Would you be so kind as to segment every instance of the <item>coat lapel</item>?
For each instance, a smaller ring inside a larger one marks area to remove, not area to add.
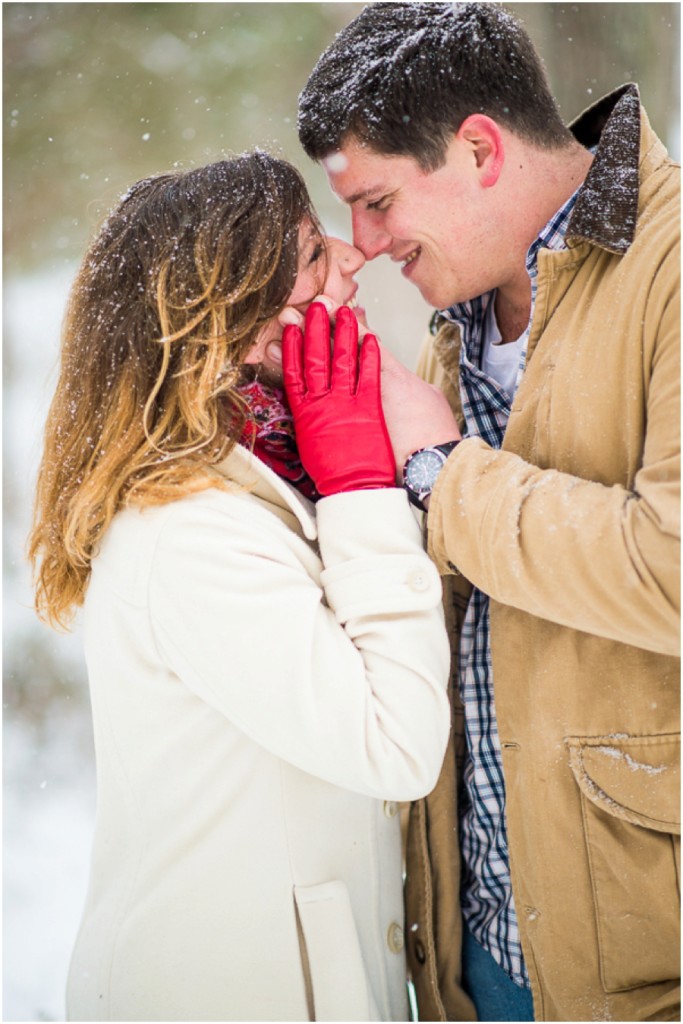
[[[244,489],[270,506],[274,513],[308,541],[317,541],[317,527],[315,515],[315,505],[286,481],[281,478],[247,449],[237,443],[226,458],[213,467],[220,476],[236,484],[239,489]]]

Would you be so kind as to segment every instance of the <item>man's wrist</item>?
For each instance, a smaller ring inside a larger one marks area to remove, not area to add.
[[[453,450],[460,443],[461,437],[454,440],[441,444],[419,449],[412,453],[405,462],[403,473],[403,485],[412,504],[424,511],[428,509],[429,499],[439,474]]]

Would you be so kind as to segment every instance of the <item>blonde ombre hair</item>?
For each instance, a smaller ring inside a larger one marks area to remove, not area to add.
[[[295,283],[298,266],[298,229],[305,217],[318,224],[304,182],[292,165],[258,151],[197,169],[160,174],[134,184],[107,219],[86,255],[71,290],[63,329],[59,378],[47,419],[28,553],[34,569],[37,612],[53,626],[65,627],[76,608],[82,604],[98,542],[118,510],[129,503],[141,506],[165,503],[218,483],[211,466],[226,456],[241,436],[249,413],[237,389],[242,379],[242,363],[262,327],[282,310]]]

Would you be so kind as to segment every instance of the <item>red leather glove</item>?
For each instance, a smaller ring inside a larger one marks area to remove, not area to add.
[[[327,310],[321,303],[313,303],[306,312],[304,334],[298,326],[287,325],[283,333],[283,363],[284,385],[292,412],[301,462],[323,496],[351,490],[395,486],[395,461],[381,405],[380,390],[380,351],[375,335],[366,334],[359,351],[357,321],[349,307],[340,307],[337,314],[332,357],[330,343],[330,324]]]

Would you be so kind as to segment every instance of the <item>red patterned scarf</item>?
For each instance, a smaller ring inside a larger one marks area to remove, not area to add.
[[[293,485],[310,500],[315,501],[320,497],[313,482],[302,465],[298,453],[292,415],[287,404],[285,393],[282,389],[254,380],[240,387],[239,392],[247,402],[251,415],[245,426],[240,443],[253,451],[255,455],[281,477]]]

